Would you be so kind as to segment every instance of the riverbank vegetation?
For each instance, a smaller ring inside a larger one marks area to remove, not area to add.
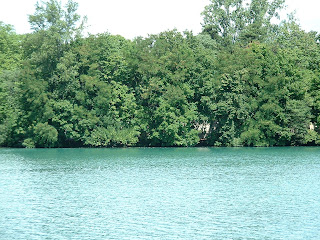
[[[247,6],[240,0],[222,1],[212,0],[203,13],[203,32],[196,35],[189,31],[181,32],[173,30],[130,40],[107,33],[83,36],[85,20],[77,14],[77,3],[70,1],[64,8],[55,0],[50,0],[45,3],[37,4],[35,13],[28,18],[33,33],[21,35],[16,34],[13,27],[0,22],[0,145],[6,147],[102,147],[125,146],[266,146],[320,145],[320,35],[316,32],[307,32],[300,28],[293,16],[275,24],[279,12],[284,6],[284,0],[252,0]]]

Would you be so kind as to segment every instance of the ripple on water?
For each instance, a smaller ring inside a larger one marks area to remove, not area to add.
[[[247,148],[231,149],[225,148],[153,149],[136,148],[132,149],[0,149],[0,239],[318,239],[320,235],[320,148],[263,148],[259,149]]]

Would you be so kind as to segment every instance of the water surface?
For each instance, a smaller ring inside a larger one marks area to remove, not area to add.
[[[320,148],[298,148],[163,148],[95,149],[0,149],[0,239],[174,239],[320,239]]]

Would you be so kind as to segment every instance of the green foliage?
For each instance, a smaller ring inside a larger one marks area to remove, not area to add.
[[[59,35],[63,43],[67,43],[80,35],[83,28],[84,19],[80,25],[77,25],[81,18],[76,12],[78,8],[78,3],[69,0],[63,9],[61,5],[57,0],[48,0],[50,1],[41,3],[37,2],[36,6],[36,10],[34,15],[29,15],[29,22],[33,31],[37,32],[48,31],[53,34],[57,36]]]
[[[241,133],[240,138],[242,143],[247,146],[266,146],[266,143],[262,140],[264,140],[263,137],[264,139],[263,133],[259,130],[261,129],[255,129],[251,128],[253,129],[249,129]]]
[[[35,144],[33,140],[30,138],[28,138],[24,140],[22,144],[23,147],[28,148],[35,148]]]
[[[143,38],[139,37],[132,41],[106,33],[82,37],[83,22],[76,12],[78,5],[70,0],[64,8],[55,0],[37,4],[35,13],[28,18],[34,32],[23,36],[16,35],[11,26],[0,22],[0,146],[13,147],[67,147],[186,146],[204,145],[209,146],[265,146],[320,145],[320,61],[319,34],[315,32],[305,32],[291,19],[278,25],[273,24],[271,20],[278,16],[278,12],[283,6],[284,0],[267,1],[211,0],[203,13],[204,18],[203,33],[195,35],[187,31],[183,33],[173,30]]]
[[[0,22],[0,146],[6,146],[15,145],[18,140],[19,136],[19,132],[18,121],[21,115],[19,103],[19,98],[21,95],[20,88],[19,90],[20,84],[18,80],[19,72],[18,68],[20,67],[21,63],[22,52],[20,46],[20,40],[23,38],[14,32],[13,27]]]
[[[320,144],[320,136],[316,131],[312,130],[308,130],[307,134],[304,137],[304,144],[309,145],[316,145]]]
[[[14,70],[12,71],[6,71],[0,74],[0,131],[0,146],[18,146],[17,142],[19,141],[21,128],[19,125],[19,120],[21,119],[22,115],[21,107],[19,103],[19,97],[21,96],[20,85],[18,80],[19,72]]]
[[[58,139],[58,133],[56,129],[52,126],[47,123],[38,123],[34,128],[34,138],[36,146],[41,147],[54,147]]]
[[[13,70],[20,66],[20,65],[22,54],[20,47],[20,40],[23,38],[14,32],[13,26],[5,24],[4,23],[0,21],[0,74],[5,70]]]
[[[226,47],[240,41],[240,40],[246,44],[252,41],[261,41],[266,39],[267,35],[273,28],[271,21],[274,17],[278,17],[278,11],[284,7],[284,0],[276,0],[272,1],[264,0],[252,0],[248,2],[241,0],[210,0],[210,4],[206,6],[202,14],[204,18],[203,21],[203,31],[209,33],[213,39],[216,39],[222,46]]]
[[[142,144],[152,146],[192,146],[198,144],[200,140],[199,137],[200,132],[194,126],[205,118],[201,119],[198,110],[198,105],[202,95],[203,87],[206,81],[209,81],[213,70],[208,67],[212,66],[215,53],[215,42],[208,38],[204,35],[197,37],[188,32],[182,34],[174,30],[172,31],[164,32],[158,35],[153,35],[145,39],[137,39],[137,48],[140,50],[136,57],[140,60],[137,70],[138,74],[137,83],[139,87],[136,92],[138,101],[138,104],[142,106]],[[206,46],[210,47],[208,50]]]
[[[78,4],[70,0],[67,4],[64,9],[58,1],[54,0],[49,0],[49,1],[41,4],[37,2],[35,14],[29,16],[29,22],[34,32],[27,35],[23,42],[24,57],[27,58],[29,63],[33,65],[39,76],[44,79],[48,79],[52,77],[53,73],[56,69],[61,57],[63,57],[66,50],[70,49],[70,44],[80,38],[83,28],[85,20],[78,24],[80,17],[76,12],[78,7]]]

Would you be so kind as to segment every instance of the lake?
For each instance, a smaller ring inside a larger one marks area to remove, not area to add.
[[[320,239],[320,147],[287,147],[285,148],[138,148],[116,149],[0,149],[0,239],[131,239],[304,239]]]

